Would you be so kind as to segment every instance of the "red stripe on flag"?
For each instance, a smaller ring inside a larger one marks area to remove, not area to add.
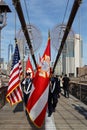
[[[32,102],[27,104],[27,106],[29,109],[28,109],[30,111],[32,107],[34,106],[35,103],[38,101],[39,98],[45,90],[46,89],[49,81],[49,78],[46,79],[42,77],[39,77],[38,74],[35,76],[35,78],[33,82],[35,87],[35,91],[32,93],[32,96],[30,97],[29,102]],[[40,83],[38,88],[38,80],[39,80]],[[45,87],[43,87],[43,83]],[[38,79],[38,78],[40,78]],[[40,80],[39,79],[40,79]]]
[[[10,101],[13,105],[15,102],[13,95],[11,93],[10,98],[11,98]]]
[[[17,87],[14,91],[15,96],[19,102],[19,98],[17,92],[16,94],[17,89]]]
[[[19,84],[19,81],[17,81],[9,90],[8,88],[7,95],[11,93]]]
[[[35,122],[35,125],[39,126],[43,126],[42,125],[44,122],[45,115],[47,108],[47,104],[46,104],[39,116],[35,119],[34,124]],[[44,114],[43,115],[43,113],[44,113]]]
[[[17,65],[15,69],[14,67],[13,71],[12,69],[10,73],[10,78],[11,78],[13,74],[19,70],[19,66]]]
[[[31,73],[31,78],[35,77],[34,76],[34,71],[31,63],[29,57],[28,58],[26,62],[26,72],[27,72]]]
[[[10,80],[9,85],[10,87],[10,84],[14,82],[18,77],[19,75],[18,74],[16,75]],[[19,82],[21,80],[16,81]]]
[[[21,88],[19,87],[17,88],[19,93],[21,97],[23,96],[21,90]]]

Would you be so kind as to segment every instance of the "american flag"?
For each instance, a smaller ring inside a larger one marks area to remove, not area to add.
[[[20,79],[22,75],[22,67],[20,59],[19,48],[18,50],[18,45],[16,44],[15,50],[13,58],[12,66],[11,67],[10,76],[9,80],[7,93],[6,98],[8,102],[12,105],[13,105],[21,101],[22,101],[22,91],[20,83]]]

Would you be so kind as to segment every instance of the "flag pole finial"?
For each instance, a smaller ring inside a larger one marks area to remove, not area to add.
[[[17,38],[15,36],[15,40],[14,38],[15,41],[15,44],[17,44]]]
[[[50,37],[50,28],[48,31],[48,37]]]

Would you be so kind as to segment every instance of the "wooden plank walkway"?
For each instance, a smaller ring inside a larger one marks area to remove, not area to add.
[[[56,112],[52,115],[54,115],[55,125],[56,123],[56,129],[59,130],[86,130],[87,128],[87,105],[84,104],[77,99],[70,95],[70,98],[66,98],[62,96],[61,97],[57,106]]]
[[[86,130],[87,128],[87,105],[85,105],[81,102],[72,96],[70,94],[70,98],[65,98],[62,94],[61,96],[58,103],[56,110],[52,115],[51,117],[46,116],[45,122],[42,128],[38,128],[41,130]],[[0,130],[38,130],[31,122],[28,117],[27,117],[23,107],[23,103],[21,103],[16,106],[11,107],[9,104],[6,104],[0,111]]]

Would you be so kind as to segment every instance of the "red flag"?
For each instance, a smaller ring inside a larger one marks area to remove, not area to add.
[[[47,109],[48,95],[49,87],[48,83],[49,85],[50,69],[50,38],[49,36],[47,46],[43,56],[41,59],[42,59],[41,64],[41,68],[40,66],[39,70],[37,70],[35,77],[33,81],[33,88],[31,93],[32,93],[30,97],[29,98],[26,108],[31,120],[32,120],[35,125],[35,126],[40,127],[41,127],[44,121]]]
[[[34,73],[33,68],[30,61],[29,56],[28,59],[26,63],[26,72],[32,73],[31,74],[31,78],[35,77],[34,76]]]
[[[6,98],[8,102],[12,105],[21,101],[22,101],[22,92],[20,84],[20,77],[22,74],[22,65],[21,64],[19,52],[18,45],[16,44],[15,50],[14,54],[13,61],[11,69],[9,82],[8,87]]]

